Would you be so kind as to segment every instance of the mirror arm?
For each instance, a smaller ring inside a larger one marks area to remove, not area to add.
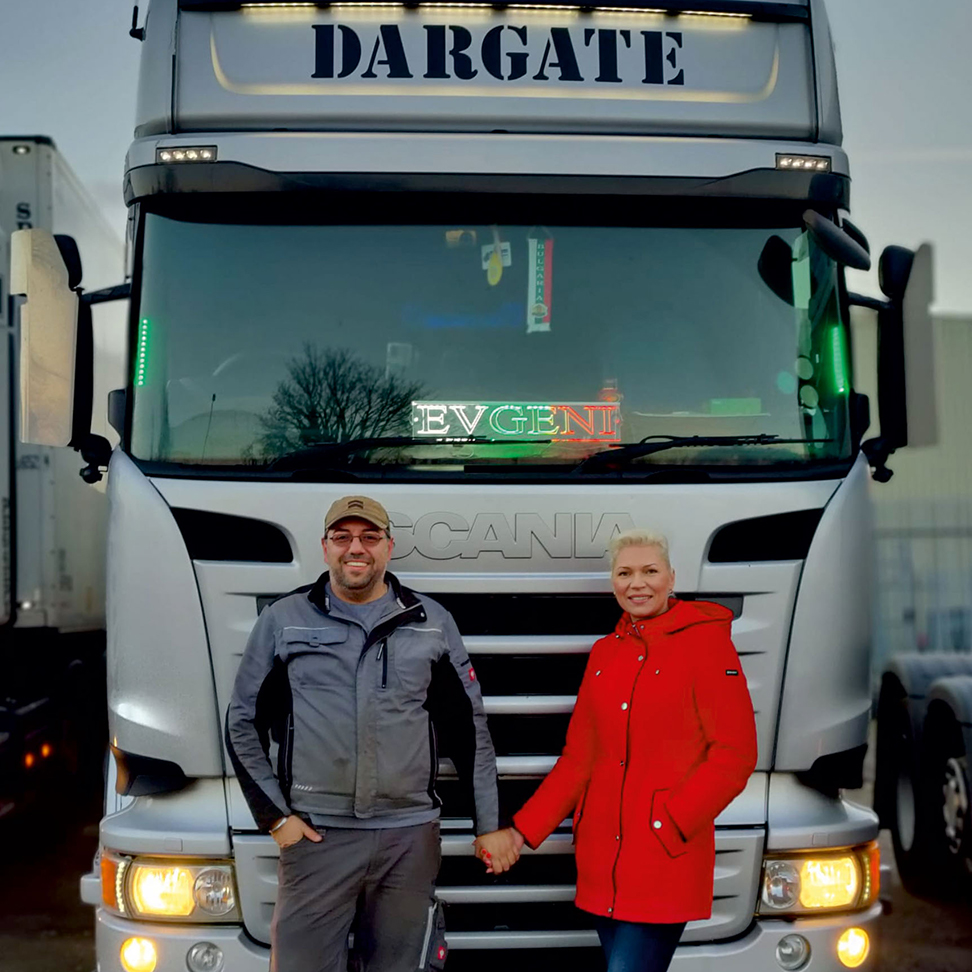
[[[895,448],[890,446],[885,438],[879,436],[862,442],[861,448],[871,468],[872,478],[879,483],[886,483],[893,477],[893,471],[888,468],[886,464],[891,454],[895,452]]]
[[[847,295],[848,303],[854,306],[859,306],[877,311],[885,310],[889,307],[889,303],[883,300],[866,296],[858,293],[848,292]]]
[[[125,283],[96,291],[82,293],[80,296],[81,301],[89,305],[95,305],[122,299],[128,299],[131,295],[131,283]]]
[[[79,475],[85,483],[92,484],[99,482],[103,477],[102,470],[108,467],[111,456],[112,448],[110,442],[102,436],[93,433],[89,433],[76,448],[87,465],[79,469]]]

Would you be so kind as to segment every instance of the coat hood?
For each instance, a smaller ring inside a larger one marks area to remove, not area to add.
[[[733,616],[732,611],[722,605],[705,601],[686,601],[673,598],[667,611],[660,615],[647,619],[638,621],[638,630],[641,635],[650,634],[671,634],[697,625],[706,624],[724,625],[729,630]],[[615,630],[618,635],[634,634],[636,630],[635,625],[630,615],[626,611],[619,620]]]

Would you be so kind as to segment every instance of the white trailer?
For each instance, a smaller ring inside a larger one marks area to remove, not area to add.
[[[53,763],[63,770],[62,756],[74,759],[85,730],[78,720],[104,721],[99,710],[104,698],[105,560],[107,501],[104,488],[90,489],[78,476],[80,462],[71,450],[21,442],[18,432],[19,338],[16,308],[11,298],[10,233],[32,227],[75,239],[84,257],[84,281],[90,290],[119,282],[124,271],[122,243],[48,137],[1,136],[0,141],[0,511],[0,673],[4,687],[0,707],[0,814],[11,811]],[[105,373],[104,330],[97,331],[100,385]],[[91,431],[107,434],[104,414],[96,416]],[[120,366],[121,352],[115,347],[115,367]]]
[[[123,441],[111,458],[108,601],[109,715],[114,763],[100,834],[100,868],[82,881],[84,899],[96,906],[100,968],[267,970],[277,848],[254,824],[224,751],[220,727],[245,639],[263,605],[320,572],[321,511],[340,494],[368,492],[392,511],[397,574],[453,611],[474,657],[498,754],[501,800],[513,811],[555,762],[591,641],[616,623],[604,554],[616,530],[646,524],[670,535],[680,596],[726,603],[756,712],[760,760],[747,788],[717,819],[713,917],[688,925],[674,963],[680,971],[875,968],[878,817],[840,796],[859,782],[869,719],[869,470],[885,479],[890,452],[933,436],[926,357],[929,253],[889,249],[882,257],[883,302],[848,294],[843,269],[869,266],[866,239],[848,222],[850,171],[842,140],[832,42],[822,0],[623,0],[603,9],[551,1],[528,5],[243,3],[226,0],[154,0],[135,36],[144,42],[135,136],[125,166],[133,250],[130,383],[113,411]],[[472,853],[468,805],[442,765],[443,861],[438,893],[448,902],[452,962],[487,952],[495,962],[585,962],[598,943],[589,916],[572,909],[574,871],[569,821],[499,884],[486,879]],[[880,437],[865,440],[869,403],[852,388],[850,302],[880,305]],[[72,301],[43,266],[50,242],[31,237],[29,304],[64,336],[37,346],[52,373],[72,345]],[[37,431],[69,423],[71,414],[38,386],[27,404]]]

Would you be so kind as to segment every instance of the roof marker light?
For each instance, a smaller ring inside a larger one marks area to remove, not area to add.
[[[776,168],[781,170],[826,172],[830,172],[832,167],[832,161],[830,157],[797,155],[778,153],[776,157]]]
[[[401,8],[424,7],[470,9],[493,9],[497,5],[489,2],[477,3],[458,3],[447,0],[420,0],[416,3],[399,0],[336,0],[330,3],[325,3],[319,2],[267,2],[241,3],[241,9],[249,11],[292,9],[339,8]],[[674,13],[680,17],[703,17],[742,20],[752,20],[752,14],[739,12],[682,10],[674,11],[663,8],[622,7],[607,5],[542,3],[507,3],[502,5],[505,10],[539,10],[563,12],[618,13],[637,15],[669,16]]]
[[[185,147],[173,147],[157,148],[156,155],[156,162],[165,164],[194,162],[212,162],[217,160],[217,146],[187,146]]]

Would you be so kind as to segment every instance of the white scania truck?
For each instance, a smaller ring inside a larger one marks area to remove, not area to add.
[[[104,488],[92,489],[79,478],[79,458],[69,449],[21,442],[18,434],[19,342],[16,311],[11,298],[10,235],[20,229],[37,228],[72,238],[85,254],[82,279],[88,288],[116,284],[124,270],[123,244],[49,137],[0,135],[0,819],[26,805],[45,785],[53,783],[63,794],[66,771],[100,766],[104,747],[105,541],[107,502]],[[110,325],[93,329],[92,344],[98,344],[99,386],[110,369],[112,356]],[[107,387],[113,387],[121,373],[118,346],[125,324],[121,320],[115,334],[114,360],[119,370]],[[94,431],[106,435],[103,388],[98,396],[103,408],[94,415]],[[90,413],[93,371],[89,368],[85,405]],[[91,433],[93,424],[78,411],[84,435]]]
[[[268,601],[318,576],[322,511],[339,495],[369,493],[392,510],[397,575],[441,601],[458,619],[484,690],[506,809],[514,811],[556,760],[591,642],[617,621],[604,553],[614,531],[644,524],[670,535],[680,597],[717,600],[734,610],[734,636],[756,708],[760,762],[746,789],[717,820],[713,917],[687,926],[674,968],[743,970],[875,968],[878,904],[877,816],[840,798],[859,781],[870,713],[868,473],[886,479],[888,454],[932,435],[927,376],[928,253],[889,249],[881,258],[883,301],[848,294],[843,270],[868,266],[867,240],[848,222],[850,178],[841,130],[831,37],[822,0],[616,0],[607,8],[561,3],[243,3],[224,0],[152,0],[144,24],[137,125],[124,172],[133,250],[130,379],[110,407],[123,441],[111,458],[107,670],[113,775],[100,832],[100,866],[81,886],[96,910],[99,969],[266,972],[276,881],[276,844],[255,827],[223,748],[221,726],[246,635]],[[488,879],[472,853],[468,799],[444,765],[442,898],[447,902],[451,962],[536,963],[546,948],[570,968],[599,959],[590,916],[574,911],[570,821],[501,880]],[[863,301],[881,312],[880,436],[865,440],[869,403],[853,389],[849,305]],[[64,363],[73,305],[41,238],[30,237],[28,312],[65,325],[36,351]],[[48,391],[30,386],[28,410],[37,435],[71,418]]]

